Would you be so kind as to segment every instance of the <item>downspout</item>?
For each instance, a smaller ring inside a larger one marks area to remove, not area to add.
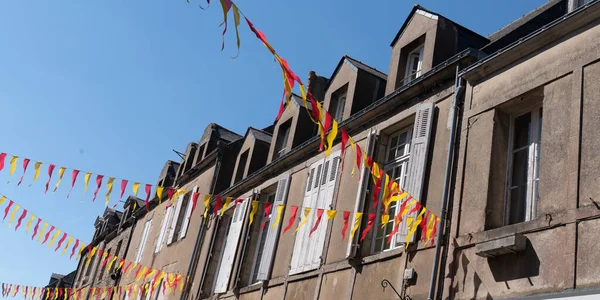
[[[452,123],[450,129],[450,134],[448,142],[448,150],[445,170],[441,209],[440,210],[440,230],[437,234],[435,252],[429,289],[428,300],[433,300],[436,289],[437,275],[439,269],[441,249],[446,227],[447,206],[449,198],[449,192],[451,184],[456,136],[457,123],[459,114],[457,113],[459,104],[461,101],[461,97],[464,87],[462,83],[462,78],[458,76],[461,69],[460,63],[458,63],[456,68],[455,87],[454,98],[450,113],[452,119]],[[443,281],[439,287],[443,289]]]
[[[196,241],[191,258],[188,268],[187,277],[188,278],[187,283],[188,286],[181,295],[180,300],[184,300],[188,297],[191,286],[190,282],[193,282],[196,271],[199,258],[200,250],[203,245],[204,240],[206,231],[207,224],[203,218],[200,225],[200,229],[197,236]],[[219,171],[221,163],[221,152],[218,142],[217,147],[217,154],[215,160],[215,170],[212,177],[209,190],[209,194],[213,194],[215,189],[216,181]],[[200,291],[202,286],[200,282],[197,296]],[[206,271],[205,267],[201,278],[203,278]]]
[[[130,236],[128,239],[125,250],[124,251],[124,256],[123,254],[124,258],[128,252],[131,242],[132,239],[131,236],[133,233],[137,222],[136,218],[133,211],[132,213],[132,223],[130,231]],[[117,274],[116,272],[115,286],[119,286],[120,285],[120,281],[122,277],[122,270],[118,270],[120,271]],[[116,294],[116,289],[114,289],[110,299],[114,299],[114,295]]]

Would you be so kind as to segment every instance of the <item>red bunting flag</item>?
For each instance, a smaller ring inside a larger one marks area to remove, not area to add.
[[[19,290],[20,286],[18,285],[16,285],[13,295],[14,298],[17,294]]]
[[[71,192],[76,182],[77,177],[80,171],[78,170],[73,170],[72,173],[72,183],[71,187],[67,196],[68,199],[69,197]]]
[[[417,212],[421,210],[422,206],[419,202],[416,202],[414,208],[411,210],[410,210],[408,214],[411,214]]]
[[[101,264],[102,267],[106,266],[107,263],[111,256],[110,252],[109,254],[108,252],[107,255],[103,260]],[[100,256],[100,253],[99,254]]]
[[[385,174],[384,170],[382,169],[381,168],[379,176],[376,180],[375,185],[373,189],[373,206],[376,210],[377,208],[379,198],[379,194],[381,190],[382,184],[382,179],[384,178]]]
[[[55,247],[55,252],[59,249],[62,244],[67,237],[67,233],[63,233],[63,234],[57,245],[56,249]]]
[[[374,213],[372,213],[368,215],[368,221],[367,225],[363,231],[361,235],[360,242],[361,242],[366,238],[367,234],[371,229],[373,226],[374,220],[376,216],[376,214]]]
[[[121,187],[121,192],[120,196],[121,200],[123,196],[127,185],[128,184],[128,180],[123,179],[121,182],[120,189]]]
[[[3,221],[5,220],[11,208],[14,203],[11,199],[8,205],[5,209],[4,218],[3,216]]]
[[[151,192],[151,189],[152,185],[150,184],[146,184],[145,187],[146,196],[145,203],[147,211],[149,211],[149,200]]]
[[[341,166],[341,170],[343,173],[344,167],[345,153],[346,145],[348,144],[349,138],[349,137],[346,131],[342,127],[341,132],[341,158],[342,162]]]
[[[356,156],[355,163],[359,171],[358,174],[358,178],[360,181],[361,173],[362,173],[361,170],[362,156],[363,153],[362,150],[358,144],[356,144]]]
[[[18,219],[17,224],[15,228],[15,232],[21,225],[22,221],[26,216],[28,211],[26,210],[28,209],[24,209],[21,215]]]
[[[55,167],[55,165],[54,164],[50,164],[48,168],[48,173],[49,177],[45,187],[45,191],[44,193],[46,194],[48,190],[49,185],[51,180],[52,174]]]
[[[2,171],[5,165],[5,161],[7,154],[5,153],[0,153],[0,171]]]
[[[48,239],[50,235],[53,231],[55,228],[52,224],[50,229],[46,234],[42,243],[43,246],[44,244]]]
[[[37,234],[39,228],[40,222],[43,220],[40,218],[38,218],[36,225],[35,224],[34,229],[32,237],[31,236],[32,240],[33,240]]]
[[[62,298],[63,293],[63,289],[61,288],[57,289],[59,290],[59,298]]]
[[[223,196],[216,196],[215,199],[216,199],[215,206],[213,210],[213,215],[216,216],[221,207],[222,197]]]
[[[318,226],[319,226],[324,210],[325,209],[319,208],[317,210],[317,219],[313,227],[309,233],[309,238],[311,234],[316,231]]]
[[[101,187],[103,178],[105,176],[101,175],[97,175],[96,181],[97,187],[95,191],[94,190],[93,198],[93,202],[94,202],[99,191]]]
[[[427,227],[428,219],[431,213],[429,210],[427,210],[420,224],[419,224],[421,231],[421,240],[424,241],[426,240]]]
[[[323,129],[325,133],[327,133],[331,127],[333,120],[332,116],[328,113],[330,112],[325,111],[325,122],[323,126]],[[325,143],[324,139],[326,135],[322,135],[322,139],[321,143],[323,147]],[[320,152],[322,149],[321,147]]]
[[[197,192],[196,192],[192,194],[192,214],[196,208],[198,199],[200,194]],[[191,213],[190,216],[191,218]]]
[[[436,217],[436,219],[434,221],[433,228],[431,234],[431,243],[432,247],[434,245],[436,241],[435,241],[437,230],[438,224],[440,220],[440,219]]]
[[[28,158],[24,158],[23,163],[23,173],[17,185],[18,187],[22,182],[26,173],[27,168],[30,161],[30,159]]]
[[[169,200],[171,200],[175,192],[175,189],[173,188],[169,188],[167,191],[168,196],[167,194]]]
[[[288,223],[287,227],[284,229],[283,234],[290,229],[293,225],[296,218],[296,215],[299,207],[297,206],[292,206],[291,209],[291,215],[289,220]]]
[[[28,286],[25,286],[24,295],[24,299],[26,299],[28,295]]]
[[[122,286],[119,286],[119,299],[123,299],[122,294]]]
[[[134,278],[138,278],[138,276],[142,267],[142,265],[139,265],[138,269],[136,270]]]
[[[266,224],[266,223],[268,220],[272,206],[272,203],[268,202],[265,204],[264,211],[265,214],[263,223],[261,224],[260,231],[262,231]]]
[[[31,299],[33,300],[36,294],[37,288],[38,287],[33,287],[33,290]]]
[[[130,260],[129,262],[125,268],[123,270],[122,274],[126,274],[129,268],[131,267],[132,263]]]
[[[74,255],[76,250],[79,245],[79,243],[80,243],[78,239],[76,239],[76,241],[72,249],[72,251],[70,255],[70,258],[71,260]]]
[[[282,99],[277,116],[275,121],[278,121],[281,117],[285,109],[285,102],[284,98],[286,93],[286,91],[284,90]]]
[[[342,240],[346,239],[345,238],[345,235],[347,231],[349,219],[351,212],[347,211],[344,211],[343,218],[344,224],[342,230]]]
[[[12,289],[12,284],[8,284],[8,287],[6,293],[8,295],[10,295],[11,287]]]

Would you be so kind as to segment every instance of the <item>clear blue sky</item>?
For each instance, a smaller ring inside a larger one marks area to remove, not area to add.
[[[170,149],[184,150],[189,141],[198,141],[208,122],[216,122],[241,134],[250,126],[261,128],[269,125],[275,117],[282,92],[281,73],[264,47],[245,26],[241,26],[242,49],[238,59],[230,59],[236,53],[232,22],[224,51],[220,53],[221,31],[217,26],[223,17],[217,0],[208,11],[199,10],[197,1],[88,1],[57,0],[53,1],[1,1],[0,6],[0,116],[1,132],[0,152],[8,152],[56,164],[154,184],[165,160],[178,158]],[[268,1],[240,1],[238,6],[268,38],[280,54],[288,60],[293,70],[305,80],[310,69],[328,78],[342,55],[347,54],[387,73],[391,49],[389,45],[412,7],[414,2],[383,0],[377,2],[340,0]],[[32,164],[26,181],[17,188],[20,164],[10,184],[6,184],[7,169],[0,174],[0,191],[60,228],[87,241],[91,240],[94,218],[103,212],[103,189],[95,203],[91,202],[92,186],[82,202],[81,187],[67,200],[70,172],[56,194],[43,195],[43,188],[47,177],[45,167],[37,183],[30,188]],[[52,272],[67,273],[77,267],[75,262],[31,241],[22,228],[16,233],[0,223],[0,281],[39,286],[46,284]],[[502,2],[466,0],[457,1],[425,0],[419,4],[483,35],[489,35],[547,0],[506,0]],[[119,190],[116,183],[113,199]]]

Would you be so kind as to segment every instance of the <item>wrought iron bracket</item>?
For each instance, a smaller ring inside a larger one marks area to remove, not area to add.
[[[384,278],[381,282],[381,285],[384,289],[389,286],[399,298],[399,299],[404,300],[413,300],[408,296],[403,296],[399,293],[398,292],[389,280],[385,279]]]

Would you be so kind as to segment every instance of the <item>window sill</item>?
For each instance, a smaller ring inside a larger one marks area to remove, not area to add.
[[[383,252],[382,252],[365,257],[362,258],[361,261],[362,264],[368,264],[397,257],[402,255],[405,251],[405,247],[401,245],[401,247]]]
[[[240,293],[247,293],[262,289],[263,284],[264,283],[260,281],[251,285],[244,287],[240,289]]]

